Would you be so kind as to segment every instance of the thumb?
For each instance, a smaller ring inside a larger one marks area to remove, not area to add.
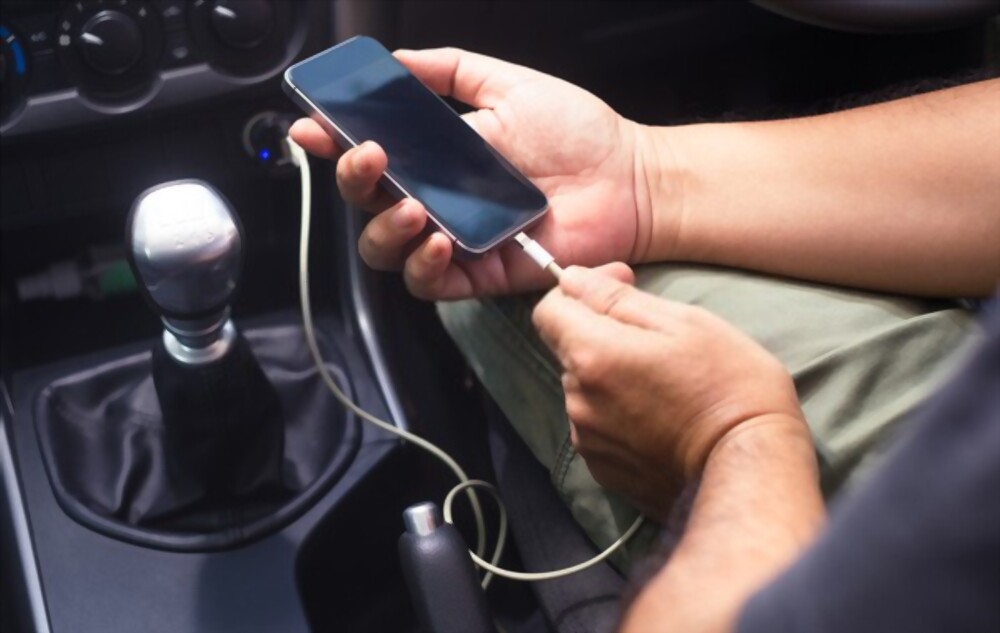
[[[677,317],[677,313],[681,308],[675,303],[649,294],[633,287],[634,276],[631,270],[623,264],[615,263],[595,269],[590,269],[574,266],[566,268],[560,278],[560,290],[567,296],[579,301],[595,313],[606,315],[621,322],[649,329],[660,329],[667,322]]]
[[[454,98],[476,108],[492,108],[506,92],[536,73],[530,69],[489,57],[455,48],[440,48],[421,50],[396,50],[393,55],[411,72],[437,94]]]
[[[591,269],[593,273],[605,276],[631,286],[634,285],[635,277],[634,273],[628,265],[621,262],[614,262]]]

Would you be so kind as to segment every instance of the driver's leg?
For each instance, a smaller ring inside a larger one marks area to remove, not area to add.
[[[777,356],[791,372],[820,454],[824,491],[829,495],[863,475],[881,451],[889,434],[939,385],[977,329],[970,314],[952,303],[902,298],[834,288],[716,268],[659,264],[637,267],[637,287],[675,301],[702,306],[743,330]],[[631,523],[636,514],[622,499],[600,488],[570,444],[558,365],[531,327],[531,310],[539,295],[488,300],[469,300],[437,305],[443,321],[482,382],[535,455],[549,469],[553,482],[576,518],[597,545],[604,547],[614,541]],[[632,558],[647,549],[652,530],[647,530],[629,549]]]

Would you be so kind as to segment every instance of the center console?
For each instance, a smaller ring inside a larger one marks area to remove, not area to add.
[[[328,393],[308,351],[295,301],[299,182],[279,143],[296,112],[277,87],[285,66],[327,46],[336,38],[333,3],[309,0],[82,0],[75,2],[2,1],[2,240],[0,434],[0,542],[4,593],[0,611],[0,629],[25,632],[402,630],[413,624],[395,548],[404,507],[427,494],[414,480],[399,477],[412,458],[395,438],[358,420]],[[355,250],[359,219],[337,204],[330,172],[317,170],[313,265],[319,341],[329,374],[361,407],[398,425],[407,425],[378,344]]]

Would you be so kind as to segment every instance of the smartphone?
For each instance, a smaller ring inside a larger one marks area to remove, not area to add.
[[[549,208],[545,195],[476,132],[440,97],[418,80],[376,40],[359,35],[286,69],[282,88],[345,149],[370,139],[377,142],[387,153],[388,166],[382,178],[383,186],[399,197],[413,197],[422,203],[436,226],[453,240],[461,253],[474,256],[488,252],[539,220]]]

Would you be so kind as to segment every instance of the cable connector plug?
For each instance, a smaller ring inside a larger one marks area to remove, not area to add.
[[[300,168],[305,164],[308,164],[308,157],[304,149],[289,137],[286,137],[282,140],[286,147],[287,153],[293,165]]]
[[[528,237],[523,231],[515,235],[515,239],[529,257],[541,268],[549,272],[558,280],[564,270],[556,263],[555,258],[536,241]]]

